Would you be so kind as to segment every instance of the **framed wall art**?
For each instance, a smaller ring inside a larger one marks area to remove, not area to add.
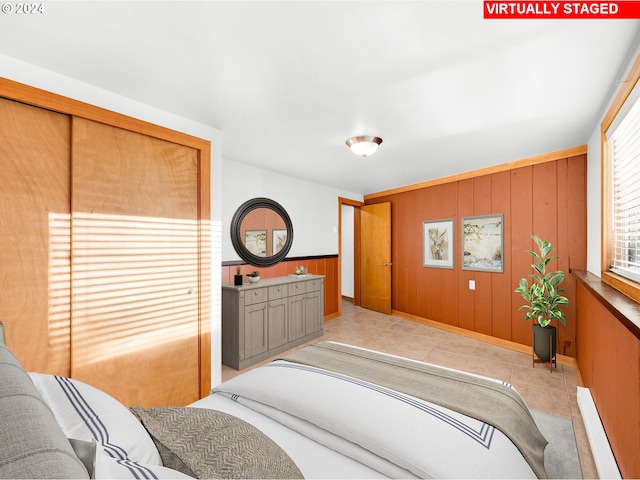
[[[266,257],[266,240],[267,230],[245,230],[245,246],[249,252],[257,256],[262,257]]]
[[[454,269],[454,219],[444,219],[446,220],[423,221],[423,267],[429,267]]]
[[[468,217],[462,217],[462,270],[470,270],[502,273],[504,269],[504,233],[503,214]]]
[[[287,229],[272,229],[272,255],[277,254],[283,248],[286,243],[287,237]]]

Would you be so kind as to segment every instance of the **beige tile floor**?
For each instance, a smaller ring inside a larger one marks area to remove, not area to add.
[[[510,382],[521,394],[530,408],[561,417],[572,419],[584,478],[597,478],[597,473],[578,406],[576,392],[578,377],[574,367],[560,364],[551,374],[547,365],[538,364],[533,369],[530,355],[395,316],[382,314],[353,306],[349,301],[343,301],[342,315],[325,323],[323,336],[313,341],[331,340],[377,350],[418,360],[493,377]],[[223,381],[242,373],[223,365],[222,370]]]

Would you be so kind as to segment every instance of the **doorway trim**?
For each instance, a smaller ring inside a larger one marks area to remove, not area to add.
[[[360,207],[364,206],[365,202],[350,199],[338,196],[338,280],[337,302],[338,306],[338,316],[342,315],[342,222],[342,207],[346,205],[354,207],[354,297],[354,305],[360,305]]]

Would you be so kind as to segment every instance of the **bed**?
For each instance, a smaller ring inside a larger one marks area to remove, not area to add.
[[[544,450],[547,443],[538,429],[524,401],[510,385],[503,382],[335,342],[320,342],[240,375],[214,388],[210,395],[187,407],[127,408],[97,389],[72,379],[35,373],[27,374],[40,399],[49,408],[64,437],[80,443],[90,452],[81,459],[88,477],[99,478],[426,478],[545,478]],[[0,477],[10,468],[14,479],[21,464],[0,458]],[[0,404],[4,414],[4,392],[0,391]],[[0,375],[4,376],[4,362],[0,356]],[[36,477],[31,470],[25,476]]]

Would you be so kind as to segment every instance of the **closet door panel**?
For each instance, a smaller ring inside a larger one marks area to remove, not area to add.
[[[107,391],[128,406],[184,405],[199,399],[199,378],[198,205],[198,157],[195,149],[87,120],[73,117],[72,196],[72,376]]]
[[[7,342],[26,370],[63,375],[69,375],[69,338],[70,238],[69,234],[70,190],[70,117],[0,97],[0,319],[5,325]]]

